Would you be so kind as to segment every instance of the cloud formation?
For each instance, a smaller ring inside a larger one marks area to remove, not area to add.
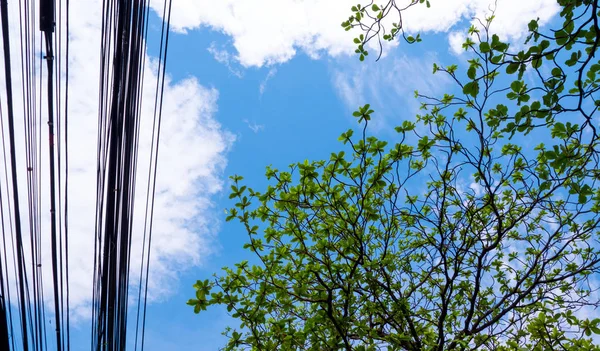
[[[331,56],[352,53],[355,48],[351,38],[357,33],[345,32],[339,24],[350,16],[350,7],[359,2],[355,0],[241,0],[178,0],[173,8],[172,21],[178,31],[187,31],[206,26],[230,36],[237,54],[230,53],[244,66],[260,66],[286,62],[296,55],[297,51],[301,51],[313,57],[317,57],[323,53]],[[423,4],[412,7],[406,11],[403,20],[406,29],[412,32],[449,32],[458,23],[465,20],[470,21],[474,17],[484,18],[491,8],[496,7],[496,19],[493,29],[503,36],[509,39],[519,38],[527,29],[527,24],[531,19],[539,17],[544,23],[559,11],[555,0],[451,0],[431,0],[431,8],[427,8]],[[162,0],[156,0],[155,9],[162,9]],[[408,4],[411,0],[397,1]],[[393,17],[390,22],[396,21]]]

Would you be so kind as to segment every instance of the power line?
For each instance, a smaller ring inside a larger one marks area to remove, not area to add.
[[[0,261],[0,349],[15,350],[48,350],[45,290],[50,292],[53,309],[54,347],[57,351],[70,350],[69,219],[69,157],[69,0],[22,0],[18,2],[19,17],[9,19],[18,22],[22,104],[24,152],[15,147],[17,134],[21,132],[15,124],[15,117],[10,42],[8,7],[7,0],[0,0],[0,17],[2,34],[6,91],[6,114],[0,101],[0,118],[6,187],[6,203],[2,196],[4,184],[0,184],[0,218],[2,230],[2,247]],[[164,90],[171,7],[170,0],[164,4],[153,115],[142,116],[142,104],[150,7],[148,0],[103,0],[102,5],[102,20],[98,110],[97,173],[92,314],[91,347],[95,350],[124,350],[127,342],[129,319],[129,294],[132,250],[141,251],[135,324],[135,348],[144,348],[153,217]],[[147,177],[142,248],[132,247],[133,224],[138,171],[139,147],[142,121],[153,124]],[[50,239],[51,287],[44,286],[42,259],[42,241]],[[27,215],[21,215],[19,185],[21,174],[20,161],[26,165],[24,180],[26,184]],[[47,157],[43,155],[42,120],[46,116],[48,123]],[[41,216],[44,205],[49,207],[50,222],[47,227]],[[42,202],[42,190],[49,190],[48,205]],[[7,116],[8,140],[4,137],[4,116]],[[27,244],[23,237],[26,228],[30,232]],[[18,316],[19,331],[12,326]],[[48,169],[42,169],[47,159]],[[13,304],[18,313],[12,314]],[[18,301],[10,300],[13,294]],[[38,28],[39,43],[35,33]]]

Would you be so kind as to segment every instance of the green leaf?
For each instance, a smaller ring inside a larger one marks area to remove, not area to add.
[[[481,42],[479,48],[482,54],[483,53],[487,53],[491,51],[489,43],[485,42]]]
[[[530,31],[537,31],[538,27],[538,21],[536,20],[531,20],[528,25],[529,32]]]
[[[475,79],[476,75],[476,69],[475,65],[471,65],[468,70],[467,72],[467,76],[471,79]]]
[[[508,65],[506,69],[506,73],[511,74],[515,73],[519,68],[520,67],[520,63],[517,63],[513,62]]]
[[[463,89],[463,93],[470,96],[475,97],[479,94],[479,85],[478,81],[473,81],[464,85]]]
[[[552,69],[552,72],[551,72],[554,77],[558,77],[562,76],[562,70],[560,68],[556,67]]]

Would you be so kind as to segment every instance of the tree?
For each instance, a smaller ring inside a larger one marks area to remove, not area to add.
[[[234,176],[231,197],[237,201],[226,219],[242,222],[250,238],[245,247],[255,255],[256,262],[243,261],[210,280],[196,282],[196,297],[188,302],[197,313],[212,305],[224,305],[240,323],[238,330],[226,329],[229,340],[225,350],[581,350],[600,350],[592,335],[600,333],[600,319],[587,319],[582,313],[598,306],[600,197],[596,118],[599,62],[594,56],[599,43],[598,1],[560,1],[563,27],[543,33],[535,20],[529,24],[530,35],[518,53],[490,32],[493,16],[470,28],[464,47],[469,56],[465,72],[457,65],[433,67],[434,73],[450,75],[460,93],[434,97],[420,95],[423,113],[397,126],[398,140],[388,143],[368,134],[368,124],[374,112],[367,104],[354,113],[363,127],[356,137],[350,129],[339,138],[346,147],[326,160],[293,164],[287,172],[268,167],[266,175],[273,183],[260,193],[242,184],[241,176]],[[360,26],[366,33],[357,39],[358,53],[364,60],[366,44],[373,38],[391,40],[403,30],[387,33],[380,24],[396,5],[392,0],[385,6],[353,7],[354,15],[343,27]]]

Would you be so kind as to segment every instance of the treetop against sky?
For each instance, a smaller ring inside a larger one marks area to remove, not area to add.
[[[173,0],[162,110],[162,126],[157,172],[144,349],[153,350],[488,350],[597,350],[599,286],[597,109],[598,85],[598,2],[590,0],[453,0],[360,2],[355,0]],[[71,347],[75,350],[89,347],[93,297],[94,248],[100,56],[103,0],[69,1],[69,117],[69,163],[69,233],[70,287]],[[161,82],[160,45],[165,0],[151,0],[146,51],[140,54],[144,78],[140,106],[138,170],[150,167],[156,84]],[[128,316],[135,319],[142,254],[146,182],[136,182],[132,242]],[[7,2],[13,68],[21,64],[19,2]],[[17,71],[13,76],[14,101],[22,100],[27,83]],[[41,262],[46,286],[52,278],[50,256],[43,253]],[[127,327],[127,348],[134,348],[134,321]],[[5,84],[1,86],[2,117],[6,118]],[[46,190],[41,191],[41,208],[48,207]],[[26,113],[22,105],[15,104],[15,116]],[[16,118],[16,130],[26,130],[22,120]],[[16,145],[26,145],[23,136],[17,136]],[[50,329],[53,309],[46,310]],[[53,306],[52,293],[43,296]],[[51,220],[40,218],[42,229]],[[18,186],[27,190],[25,178]]]

